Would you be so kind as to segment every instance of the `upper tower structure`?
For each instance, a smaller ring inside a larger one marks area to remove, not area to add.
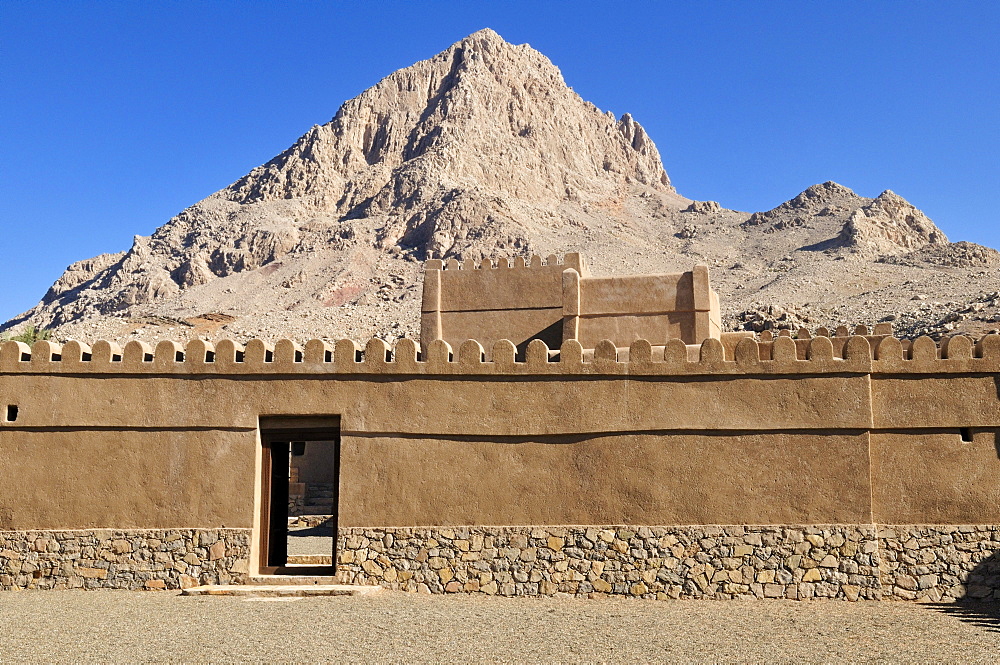
[[[705,339],[722,337],[718,296],[710,287],[707,265],[699,265],[684,273],[598,277],[591,276],[583,256],[577,253],[566,253],[561,264],[554,254],[543,262],[541,257],[489,260],[481,263],[433,260],[425,263],[421,331],[421,342],[424,350],[432,340],[443,339],[455,348],[468,339],[476,339],[488,350],[499,339],[510,339],[522,354],[530,340],[542,339],[550,349],[558,349],[565,340],[578,340],[585,349],[593,349],[601,340],[610,339],[618,347],[628,347],[639,338],[659,347],[675,337],[690,345],[700,345]]]

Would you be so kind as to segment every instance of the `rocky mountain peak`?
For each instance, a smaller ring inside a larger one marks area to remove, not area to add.
[[[767,211],[754,213],[744,222],[744,226],[752,227],[764,225],[780,220],[787,222],[786,217],[792,214],[792,219],[802,219],[802,215],[809,215],[813,214],[828,215],[833,214],[837,211],[856,207],[865,200],[850,189],[832,181],[828,181],[820,184],[812,185],[793,198]]]
[[[918,250],[929,245],[948,245],[948,238],[927,216],[907,201],[890,190],[886,190],[876,198],[852,213],[841,233],[843,244],[859,252],[875,255],[897,255]]]
[[[791,207],[815,207],[839,198],[852,197],[857,197],[854,191],[849,188],[832,181],[828,181],[809,187],[790,201]]]
[[[300,199],[345,214],[364,216],[446,194],[450,190],[426,191],[426,171],[433,171],[437,185],[444,174],[463,190],[462,184],[494,185],[500,181],[518,186],[514,194],[550,201],[565,199],[565,182],[582,176],[606,179],[609,173],[672,192],[655,147],[639,124],[627,113],[617,123],[568,89],[558,69],[546,58],[526,45],[513,46],[487,28],[467,37],[436,56],[396,72],[343,105],[331,121],[311,129],[282,154],[228,187],[224,194],[229,200],[242,204],[281,199]],[[478,151],[485,159],[455,160],[471,150]],[[535,170],[540,177],[525,183],[525,170]]]

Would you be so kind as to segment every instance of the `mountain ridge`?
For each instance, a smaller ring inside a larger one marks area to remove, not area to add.
[[[163,326],[148,321],[186,321],[210,312],[232,320],[208,331],[181,324],[170,332],[185,335],[322,337],[414,334],[418,310],[419,261],[434,257],[482,260],[501,256],[584,251],[598,272],[659,272],[686,269],[694,262],[709,262],[731,327],[746,324],[745,309],[770,295],[780,305],[828,299],[831,286],[850,302],[858,288],[820,276],[844,262],[874,285],[899,284],[903,275],[930,281],[948,265],[949,252],[965,257],[923,213],[888,189],[873,200],[831,181],[814,185],[769,211],[745,213],[682,197],[673,187],[653,141],[630,114],[603,113],[567,86],[555,64],[528,46],[511,44],[484,28],[430,58],[393,73],[342,105],[328,123],[311,127],[279,155],[167,221],[148,237],[137,236],[130,250],[76,262],[54,283],[37,307],[3,325],[5,329],[27,324],[58,328],[62,337],[102,335],[121,340],[169,336]],[[896,315],[904,301],[890,297],[883,312],[869,304],[848,313],[878,319]],[[829,302],[811,315],[826,325],[844,314]]]

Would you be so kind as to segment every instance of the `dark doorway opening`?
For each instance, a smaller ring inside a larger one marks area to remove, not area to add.
[[[328,418],[269,418],[261,420],[261,439],[263,447],[261,500],[260,573],[267,575],[315,575],[332,576],[336,574],[336,552],[339,494],[340,433],[338,417]]]

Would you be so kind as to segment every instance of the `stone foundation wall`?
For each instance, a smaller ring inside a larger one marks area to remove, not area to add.
[[[65,589],[69,588],[172,589],[215,583],[239,583],[245,581],[250,552],[251,531],[247,529],[180,529],[168,530],[0,531],[0,589]]]
[[[617,595],[650,598],[786,598],[790,599],[839,598],[850,600],[952,600],[960,598],[1000,599],[1000,526],[911,527],[879,527],[871,525],[832,525],[807,527],[759,526],[637,527],[512,527],[340,529],[338,570],[343,582],[431,593],[479,593],[509,596],[568,595],[583,596]]]
[[[879,534],[882,561],[881,570],[881,583],[884,596],[909,600],[935,601],[961,598],[968,600],[1000,600],[1000,526],[963,526],[910,526],[882,527]]]
[[[377,584],[393,589],[430,593],[478,593],[507,596],[573,595],[578,596],[616,595],[649,598],[759,598],[877,600],[1000,600],[1000,526],[907,526],[831,525],[823,526],[556,527],[354,528],[339,529],[338,570],[342,583]],[[71,588],[174,589],[203,584],[244,583],[247,578],[251,537],[250,529],[0,531],[0,588],[58,589]]]

